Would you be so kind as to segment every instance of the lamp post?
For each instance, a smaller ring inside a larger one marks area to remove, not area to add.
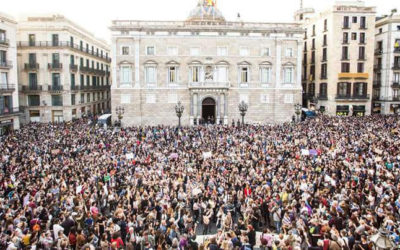
[[[179,129],[181,126],[181,117],[183,113],[184,109],[184,107],[181,103],[181,101],[180,101],[176,104],[175,108],[176,114],[179,120],[178,127]]]
[[[295,104],[295,112],[297,117],[297,121],[300,121],[300,118],[299,120],[302,108],[301,104],[297,103],[299,104]]]
[[[390,238],[389,232],[385,229],[380,229],[378,233],[374,235],[371,236],[370,239],[373,243],[375,247],[376,250],[382,250],[389,249],[393,249],[394,245],[391,239]]]
[[[122,125],[121,121],[123,117],[124,111],[124,107],[118,106],[117,106],[115,110],[117,115],[118,115],[119,126],[121,127]]]
[[[244,126],[244,116],[245,116],[248,109],[248,104],[243,101],[241,101],[238,106],[240,113],[240,114],[242,118],[242,126]]]

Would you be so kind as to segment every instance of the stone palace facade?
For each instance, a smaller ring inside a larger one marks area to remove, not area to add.
[[[113,120],[117,120],[116,107],[124,107],[122,126],[137,125],[155,125],[159,124],[174,125],[178,121],[174,107],[180,100],[185,108],[182,118],[182,125],[193,125],[203,121],[228,124],[241,118],[238,105],[242,100],[249,105],[245,118],[246,123],[273,123],[290,121],[295,112],[294,105],[301,102],[302,96],[301,82],[303,31],[299,25],[294,23],[257,23],[238,21],[226,21],[212,0],[200,1],[186,21],[145,21],[117,20],[112,22],[112,82],[111,93]]]

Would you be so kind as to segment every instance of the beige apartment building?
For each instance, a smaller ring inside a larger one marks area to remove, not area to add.
[[[290,121],[295,112],[294,105],[301,102],[301,66],[303,31],[297,23],[253,23],[240,20],[227,22],[217,7],[215,1],[200,1],[185,21],[149,21],[119,20],[113,21],[111,26],[112,36],[112,105],[113,119],[117,119],[115,108],[124,107],[125,112],[122,121],[122,125],[152,125],[159,124],[174,125],[178,123],[174,107],[180,100],[185,108],[182,118],[182,125],[193,125],[205,122],[227,124],[240,119],[238,104],[243,101],[249,105],[245,118],[246,123],[272,123]]]
[[[373,101],[373,113],[390,114],[396,114],[400,113],[400,97],[399,93],[400,87],[400,16],[393,11],[390,15],[378,18],[376,23],[375,36],[376,39],[375,44],[375,63],[374,68]]]
[[[19,116],[18,89],[17,60],[16,35],[16,21],[11,17],[0,12],[0,135],[2,135],[13,129],[19,129],[20,125],[19,120]]]
[[[17,36],[19,77],[20,89],[20,104],[24,111],[25,122],[56,122],[67,121],[87,115],[103,113],[110,110],[110,88],[111,84],[110,69],[111,59],[109,53],[109,47],[106,42],[96,38],[88,31],[61,15],[51,15],[47,16],[31,16],[19,21]]]
[[[322,13],[316,13],[311,9],[303,9],[298,11],[295,17],[305,28],[303,52],[303,75],[302,79],[303,89],[303,106],[313,109],[318,109],[329,115],[352,115],[363,116],[371,113],[371,105],[373,73],[375,30],[375,7],[365,6],[364,1],[336,1],[332,7]]]

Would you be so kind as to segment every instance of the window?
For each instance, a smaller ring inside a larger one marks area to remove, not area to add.
[[[394,44],[394,48],[395,52],[400,52],[400,39],[396,39]]]
[[[217,47],[217,56],[227,56],[227,48],[225,47]]]
[[[91,102],[91,97],[90,93],[87,93],[87,102]]]
[[[70,83],[72,89],[75,85],[75,74],[72,73],[70,76],[70,80],[71,82]]]
[[[53,95],[51,96],[52,102],[52,106],[62,106],[63,104],[63,102],[62,95]]]
[[[171,56],[175,56],[178,55],[178,48],[176,47],[168,47],[167,50],[167,54]]]
[[[217,82],[221,83],[225,83],[228,82],[227,76],[228,74],[228,70],[227,66],[217,66],[216,71],[217,77],[216,75],[217,79]]]
[[[351,83],[347,82],[339,82],[338,85],[338,96],[341,97],[350,96],[351,94]]]
[[[147,94],[146,97],[146,103],[151,104],[156,103],[156,98],[155,94]]]
[[[127,46],[123,46],[122,49],[122,55],[129,55],[129,47]]]
[[[400,83],[400,73],[394,73],[394,81],[393,79],[394,83]]]
[[[397,31],[400,31],[400,25],[397,26]]]
[[[314,51],[315,47],[315,39],[312,39],[312,48]]]
[[[353,40],[357,40],[357,33],[354,32],[351,34],[352,38],[351,39]]]
[[[153,46],[147,46],[146,49],[146,55],[155,55],[155,47]]]
[[[177,67],[173,66],[172,67],[168,67],[168,82],[171,83],[176,83],[177,81],[178,70]]]
[[[84,75],[81,74],[80,77],[80,86],[84,86]]]
[[[5,87],[8,85],[8,73],[6,72],[1,72],[0,75],[0,88]]]
[[[35,34],[29,34],[28,37],[29,42],[29,46],[35,46],[36,38],[35,39]]]
[[[285,56],[288,57],[293,57],[293,49],[291,48],[286,48],[286,51]]]
[[[6,41],[6,31],[4,30],[0,30],[0,43],[5,43]]]
[[[309,89],[308,93],[313,97],[315,96],[315,83],[310,83],[309,85]]]
[[[327,48],[323,48],[322,61],[327,61]]]
[[[365,97],[367,94],[367,83],[360,82],[356,82],[355,84],[354,82],[354,91],[353,89],[354,96],[359,97]]]
[[[261,56],[270,56],[270,49],[268,48],[262,48],[261,51]]]
[[[191,82],[195,83],[200,82],[200,78],[201,66],[192,66],[191,69],[191,79],[190,77]]]
[[[154,66],[147,66],[145,69],[145,76],[146,80],[145,78],[147,84],[150,85],[156,84],[156,67]]]
[[[327,36],[328,35],[324,34],[323,39],[323,46],[327,46]]]
[[[327,31],[328,30],[327,25],[328,27],[328,21],[326,18],[324,21],[324,31]]]
[[[75,98],[76,100],[76,95],[75,94],[71,94],[71,105],[75,105],[75,100],[76,102]]]
[[[60,80],[60,74],[58,73],[52,73],[52,86],[55,87],[59,87],[61,85]]]
[[[132,74],[131,67],[129,66],[121,66],[121,85],[130,85],[132,80]]]
[[[323,98],[326,98],[327,96],[327,83],[320,83],[319,96]]]
[[[344,32],[343,35],[343,44],[347,44],[348,42],[348,32]]]
[[[240,49],[240,56],[248,56],[249,55],[249,51],[248,48],[242,47]]]
[[[317,26],[313,25],[312,30],[312,36],[315,36],[316,31],[315,33],[316,29],[316,27]]]
[[[40,106],[40,95],[29,95],[28,98],[28,106]]]
[[[315,51],[312,51],[311,56],[311,64],[315,64]]]
[[[365,33],[361,32],[363,33],[360,33],[359,40],[360,44],[365,44]]]
[[[321,64],[321,79],[327,79],[327,64]]]
[[[81,104],[85,103],[84,98],[84,94],[82,93],[80,97],[80,102]]]
[[[261,67],[260,70],[260,79],[261,83],[270,83],[271,71],[271,67]]]
[[[358,63],[357,66],[357,72],[359,73],[363,73],[364,71],[364,63]]]
[[[347,46],[343,46],[342,49],[342,60],[347,60],[349,59],[348,52],[348,48]]]
[[[293,94],[285,94],[284,97],[284,103],[287,104],[293,104]]]
[[[285,67],[284,70],[284,83],[293,83],[294,81],[294,68],[290,66],[291,67]]]
[[[199,56],[200,52],[200,49],[197,47],[192,47],[194,48],[190,48],[190,55],[193,56]]]
[[[349,73],[350,71],[350,63],[342,63],[341,66],[341,72],[344,73]]]
[[[129,94],[121,94],[121,104],[130,104],[131,102],[131,95]]]
[[[366,18],[367,17],[363,16],[361,17],[360,18],[360,28],[362,29],[366,29]]]
[[[358,19],[356,16],[353,16],[352,19],[352,23],[357,23]]]
[[[359,60],[365,60],[366,59],[365,56],[365,48],[366,47],[363,46],[359,47]]]
[[[72,47],[74,46],[74,37],[70,36],[70,45],[69,43],[70,47]]]
[[[169,94],[168,95],[168,103],[173,104],[177,103],[178,102],[178,98],[177,94],[171,93]]]
[[[36,53],[29,53],[29,64],[31,65],[35,65],[36,63]]]
[[[249,68],[245,66],[244,67],[240,67],[240,83],[248,83],[249,79]]]
[[[60,61],[59,57],[59,53],[53,53],[52,56],[52,63],[54,66],[59,65]]]
[[[349,21],[349,16],[344,16],[343,24],[343,28],[347,29],[350,28]]]
[[[260,102],[265,104],[270,103],[270,99],[269,95],[265,94],[261,94],[260,97]]]
[[[53,34],[52,37],[52,46],[59,46],[59,38],[58,34]]]

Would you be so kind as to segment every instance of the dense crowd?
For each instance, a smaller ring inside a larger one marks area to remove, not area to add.
[[[400,144],[399,135],[400,119],[396,116],[371,116],[360,118],[321,117],[303,122],[274,125],[219,126],[215,125],[177,128],[161,126],[153,127],[107,128],[99,128],[87,120],[56,124],[30,124],[11,134],[1,138],[0,147],[0,249],[212,249],[253,249],[257,246],[266,249],[345,249],[366,250],[372,247],[371,235],[377,234],[379,230],[386,230],[393,244],[399,245],[400,180]]]

